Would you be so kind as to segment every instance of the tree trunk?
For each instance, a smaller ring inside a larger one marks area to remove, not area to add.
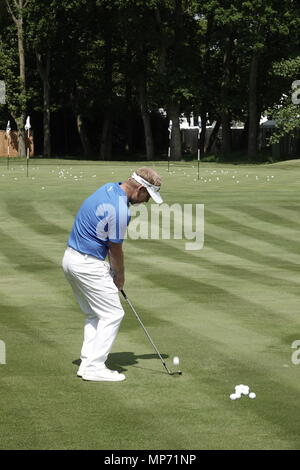
[[[23,11],[21,7],[19,11],[19,16],[17,22],[18,49],[19,55],[19,62],[21,93],[22,97],[26,97],[26,83],[25,60],[24,42],[23,21]],[[18,153],[19,157],[26,157],[26,148],[25,133],[24,126],[26,118],[26,112],[25,107],[26,106],[22,105],[22,110],[20,116],[16,120],[17,125],[18,129]]]
[[[64,153],[65,155],[69,155],[70,152],[69,151],[70,148],[68,130],[68,112],[66,108],[64,108],[63,113],[64,132]]]
[[[83,149],[85,158],[88,159],[93,153],[88,135],[86,129],[85,123],[82,114],[78,113],[77,114],[76,119],[77,127],[80,139]]]
[[[26,82],[25,61],[24,41],[23,22],[23,13],[21,9],[19,12],[19,17],[17,21],[17,32],[18,42],[19,62],[20,78],[21,86],[21,90],[24,94],[25,93],[26,89]]]
[[[211,57],[212,50],[211,49],[211,38],[213,30],[214,22],[214,14],[210,13],[207,16],[207,25],[205,39],[205,50],[203,58],[203,62],[202,71],[204,87],[204,96],[208,93],[208,89],[210,85]],[[200,147],[200,155],[206,154],[207,149],[206,140],[207,128],[206,130],[207,122],[207,110],[210,108],[207,104],[205,97],[201,106],[201,124]]]
[[[170,44],[170,41],[169,36],[166,31],[166,24],[163,23],[161,16],[160,10],[161,9],[157,8],[155,10],[156,26],[157,24],[159,42],[158,53],[158,66],[159,74],[163,75],[166,73],[167,69],[166,65],[167,59],[167,49]]]
[[[102,127],[101,135],[100,150],[100,156],[101,160],[110,160],[111,158],[112,144],[112,118],[111,109],[108,107],[106,110]]]
[[[221,119],[218,119],[216,122],[212,132],[209,138],[208,144],[206,148],[205,149],[205,154],[209,154],[214,143],[217,137],[221,123]]]
[[[125,135],[124,150],[127,155],[131,155],[133,152],[133,114],[132,91],[132,81],[129,70],[132,63],[132,52],[127,41],[126,48],[126,62],[129,68],[126,68],[125,79],[125,105],[126,121],[124,126],[125,128]]]
[[[249,120],[247,116],[244,126],[244,128],[242,133],[241,144],[241,148],[246,151],[247,151],[248,139],[249,124]]]
[[[204,154],[205,146],[206,133],[207,117],[206,108],[204,108],[201,112],[200,119],[201,117],[201,124],[200,143],[200,156]]]
[[[180,108],[180,104],[176,102],[171,102],[168,107],[168,114],[169,118],[172,122],[171,143],[171,159],[176,160],[181,160],[182,156],[182,147],[180,127],[179,114]]]
[[[231,151],[231,129],[230,125],[231,119],[229,103],[229,92],[230,82],[231,66],[230,68],[231,60],[233,43],[232,36],[227,36],[225,43],[225,50],[223,60],[223,68],[224,72],[223,79],[221,85],[221,114],[222,134],[222,138],[221,149],[222,155],[228,155]]]
[[[50,85],[49,81],[50,67],[50,50],[48,49],[46,54],[45,65],[43,62],[42,55],[36,51],[37,65],[38,71],[40,75],[41,79],[43,83],[43,154],[46,158],[51,156],[51,136],[50,123],[51,119],[50,104]]]
[[[6,0],[6,4],[9,12],[15,24],[17,31],[19,61],[20,95],[21,108],[20,112],[18,116],[14,118],[18,128],[18,153],[20,157],[26,156],[26,152],[25,133],[24,127],[26,116],[26,104],[22,104],[26,102],[26,75],[25,60],[24,41],[23,18],[24,9],[25,9],[29,1],[17,0],[12,1],[10,0]]]
[[[105,63],[104,67],[105,81],[105,86],[106,102],[104,106],[104,114],[102,128],[101,132],[100,153],[100,160],[108,160],[111,158],[112,146],[112,122],[113,120],[112,103],[112,40],[111,36],[108,34],[105,39],[105,57],[104,59]]]
[[[226,156],[226,155],[230,154],[231,150],[231,121],[230,116],[228,112],[228,110],[223,110],[221,117],[222,132],[221,151],[222,155]]]
[[[93,154],[92,149],[87,132],[86,131],[83,114],[82,114],[80,109],[80,105],[78,101],[77,91],[75,87],[73,91],[70,94],[70,100],[74,116],[75,116],[77,128],[79,136],[83,150],[84,156],[85,158],[89,158]]]
[[[146,158],[150,161],[154,159],[154,145],[150,117],[147,106],[146,91],[146,86],[144,74],[140,72],[139,77],[139,81],[138,86],[140,106],[143,123],[144,128],[145,140],[146,154]]]
[[[15,118],[15,121],[17,125],[18,133],[18,153],[19,157],[25,157],[26,155],[26,133],[24,128],[24,124],[26,119],[26,115],[22,113],[22,115]]]
[[[50,106],[50,85],[48,80],[47,79],[44,83],[44,100],[43,107],[44,105],[43,114],[43,130],[44,134],[43,141],[44,151],[43,149],[44,156],[49,157],[51,157],[51,134],[50,123],[51,119]]]
[[[126,122],[125,127],[126,125],[125,140],[125,151],[127,155],[131,155],[133,152],[133,120],[132,97],[132,86],[127,77],[126,82],[126,88],[125,92],[126,100]]]
[[[248,116],[249,120],[248,141],[248,156],[252,159],[256,159],[257,155],[257,139],[258,135],[257,128],[257,89],[258,67],[258,54],[254,52],[251,62],[250,66],[249,83],[249,107]]]

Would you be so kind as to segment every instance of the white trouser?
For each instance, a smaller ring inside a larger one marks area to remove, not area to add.
[[[81,359],[85,364],[89,371],[97,371],[104,367],[105,362],[115,339],[121,322],[124,315],[124,311],[119,298],[118,290],[113,281],[110,271],[109,263],[88,255],[82,254],[68,247],[65,252],[62,262],[62,266],[66,277],[72,288],[76,299],[86,316],[84,330],[84,338],[81,353]]]

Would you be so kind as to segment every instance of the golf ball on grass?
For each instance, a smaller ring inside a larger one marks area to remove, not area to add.
[[[242,395],[248,395],[250,390],[249,386],[242,384],[235,386],[235,393],[240,393]]]
[[[233,400],[234,400],[238,399],[242,397],[242,395],[247,396],[251,399],[255,399],[256,398],[256,394],[254,392],[250,392],[250,388],[248,385],[240,384],[235,386],[235,392],[230,395],[230,399]]]
[[[240,397],[241,396],[234,393],[230,395],[230,399],[233,400],[239,399]]]
[[[173,359],[173,364],[175,365],[179,365],[179,361],[180,363],[179,358],[180,357],[175,356]]]

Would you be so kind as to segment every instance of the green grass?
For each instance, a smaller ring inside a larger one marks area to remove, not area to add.
[[[299,367],[291,362],[292,342],[300,338],[299,303],[300,160],[262,166],[201,164],[199,182],[195,164],[181,163],[171,165],[169,174],[165,163],[154,163],[164,179],[162,194],[166,203],[201,203],[205,205],[205,245],[201,251],[184,251],[185,240],[127,240],[124,245],[126,261],[126,290],[170,368],[174,368],[171,359],[176,355],[181,358],[182,377],[168,377],[136,320],[124,304],[126,314],[108,364],[126,373],[127,381],[119,383],[88,383],[77,378],[76,373],[82,338],[83,317],[64,278],[60,263],[75,214],[83,200],[104,182],[125,179],[136,164],[54,161],[32,161],[28,179],[22,162],[12,162],[8,172],[5,159],[0,162],[1,211],[0,242],[1,279],[0,338],[7,345],[7,363],[0,365],[1,400],[0,409],[0,449],[300,449]],[[234,402],[228,398],[238,383],[248,384],[257,394],[256,401],[245,398]]]

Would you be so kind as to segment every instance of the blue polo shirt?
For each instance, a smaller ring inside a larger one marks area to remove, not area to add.
[[[84,201],[76,216],[68,242],[68,246],[82,253],[90,255],[98,258],[104,260],[108,252],[109,242],[118,243],[122,243],[130,220],[130,215],[128,199],[126,194],[119,185],[122,183],[107,183],[96,191]]]

